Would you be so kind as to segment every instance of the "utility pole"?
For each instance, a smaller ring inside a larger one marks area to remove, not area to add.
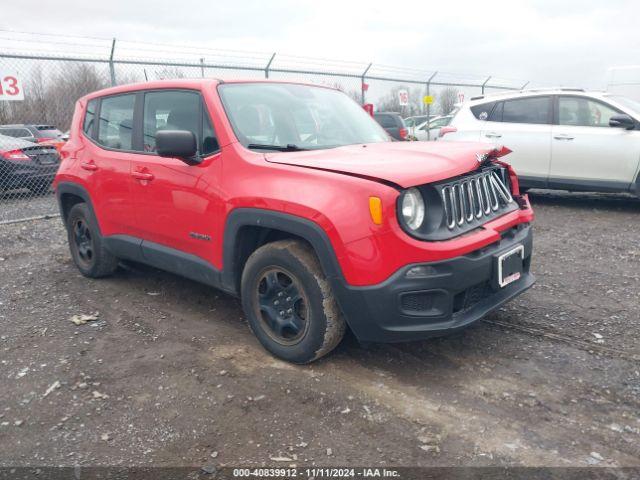
[[[489,81],[492,77],[490,75],[484,82],[481,87],[481,92],[483,96],[485,92],[485,87]]]
[[[272,63],[276,55],[276,53],[274,52],[265,68],[265,78],[268,79],[269,77],[269,70]]]
[[[361,104],[365,106],[365,77],[372,65],[372,63],[370,63],[363,72],[361,76]]]
[[[112,43],[109,61],[110,75],[111,82],[111,86],[115,86],[116,82],[115,69],[113,61],[116,42],[116,38],[113,38]]]
[[[431,104],[427,102],[427,140],[430,141],[430,116]],[[429,78],[426,85],[426,92],[427,96],[430,96],[430,85],[432,81],[438,73],[436,70]]]

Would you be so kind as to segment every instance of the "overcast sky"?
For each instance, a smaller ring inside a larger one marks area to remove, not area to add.
[[[640,0],[524,1],[455,0],[439,1],[379,1],[353,2],[346,0],[297,1],[291,0],[248,0],[222,1],[182,0],[178,2],[115,0],[96,2],[73,0],[21,0],[3,4],[0,29],[80,35],[141,41],[183,44],[202,44],[211,47],[270,52],[275,51],[298,55],[370,62],[424,69],[494,76],[509,79],[521,79],[551,85],[565,85],[604,88],[608,66],[640,64],[640,35],[637,30],[640,17]]]

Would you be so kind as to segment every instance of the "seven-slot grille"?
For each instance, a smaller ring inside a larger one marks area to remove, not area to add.
[[[454,230],[492,216],[504,207],[514,202],[510,191],[506,184],[506,180],[499,173],[497,169],[483,171],[475,175],[462,178],[441,187],[441,193],[444,209],[446,226],[450,230]]]

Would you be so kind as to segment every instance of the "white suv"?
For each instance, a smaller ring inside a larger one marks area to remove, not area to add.
[[[439,141],[484,141],[506,146],[514,152],[507,159],[514,167],[524,188],[546,188],[579,191],[630,192],[640,195],[640,103],[618,95],[574,89],[555,89],[551,90],[532,90],[474,97],[460,107],[449,126],[441,129]]]

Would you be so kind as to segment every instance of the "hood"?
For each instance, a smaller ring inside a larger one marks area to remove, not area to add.
[[[433,182],[457,176],[476,169],[479,165],[478,154],[485,156],[496,153],[495,145],[469,142],[386,142],[345,146],[330,149],[295,152],[270,152],[265,155],[267,162],[331,171],[389,182],[404,188]]]

